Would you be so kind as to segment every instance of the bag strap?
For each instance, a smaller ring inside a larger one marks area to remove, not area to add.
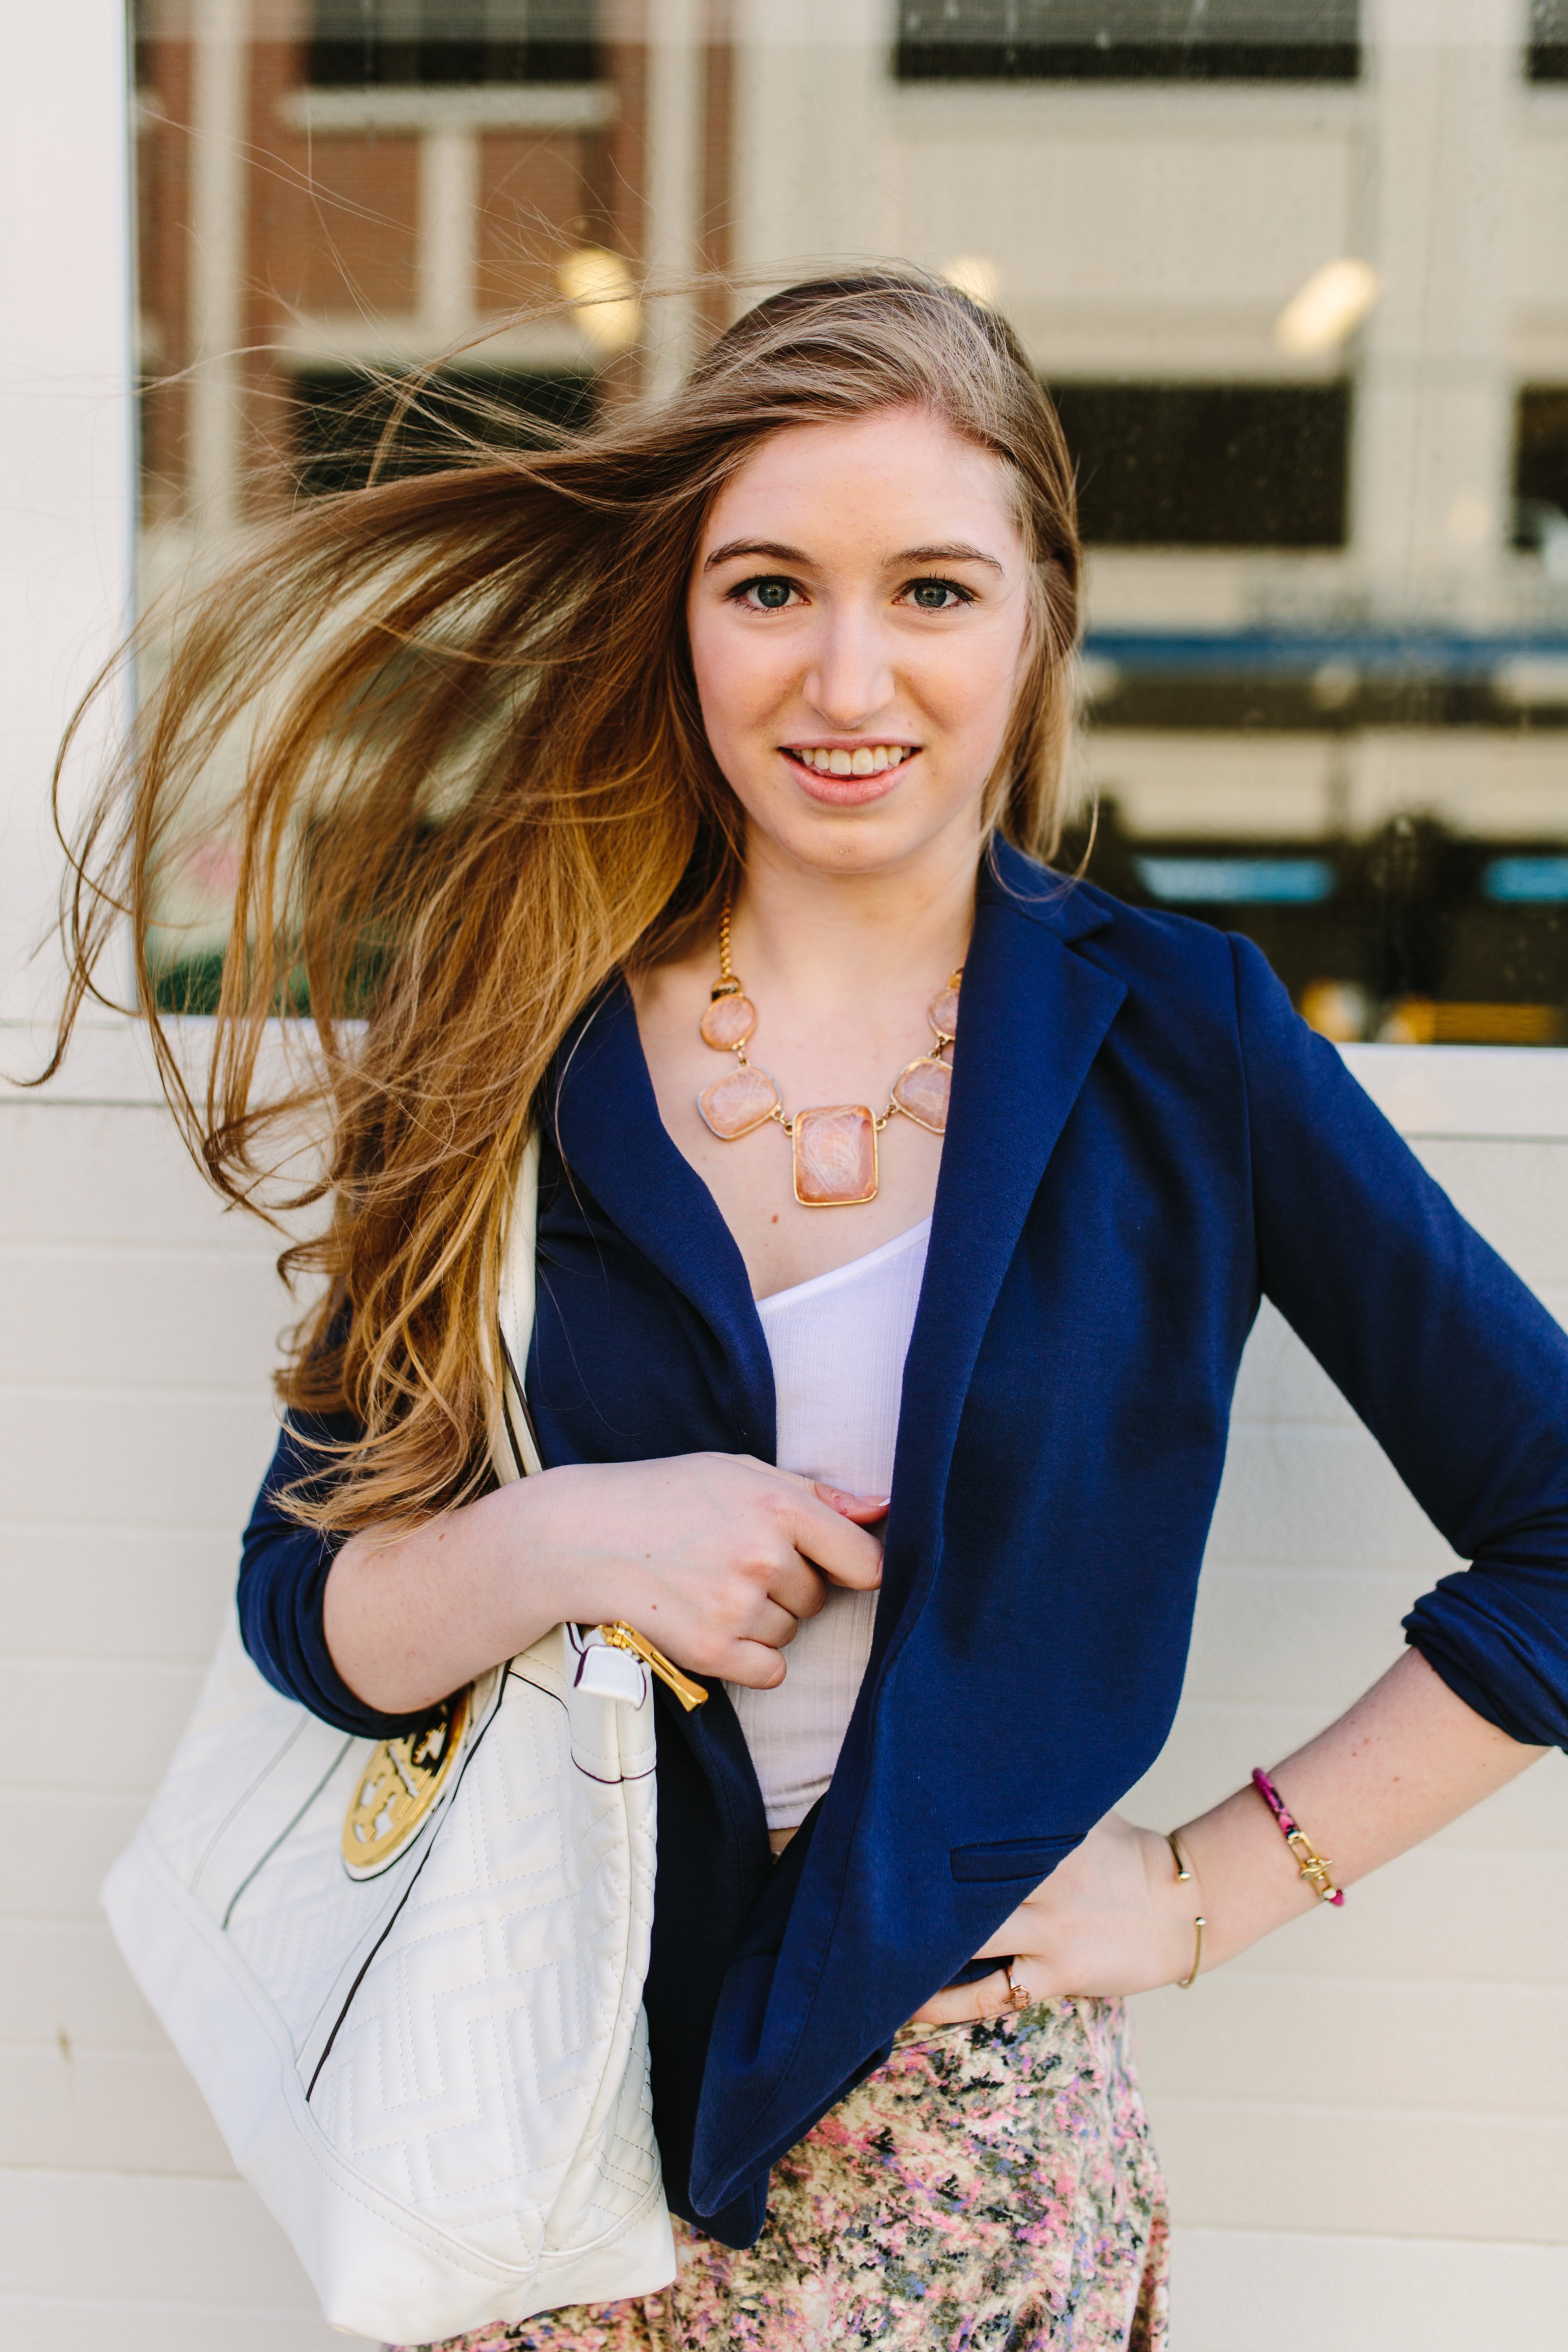
[[[537,1222],[540,1148],[537,1135],[532,1135],[525,1149],[519,1171],[502,1262],[499,1300],[499,1361],[492,1384],[490,1449],[497,1477],[502,1485],[539,1472],[544,1467],[526,1401],[524,1383],[535,1314]]]

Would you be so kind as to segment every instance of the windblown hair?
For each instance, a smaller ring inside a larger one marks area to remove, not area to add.
[[[178,622],[173,652],[73,845],[64,922],[71,978],[57,1061],[113,933],[129,916],[139,989],[165,1087],[189,1145],[220,1193],[250,1206],[306,1121],[329,1139],[320,1171],[286,1205],[331,1204],[322,1232],[283,1251],[281,1271],[320,1287],[277,1385],[293,1411],[353,1412],[364,1433],[294,1506],[307,1522],[337,1531],[413,1521],[468,1498],[485,1484],[489,1348],[515,1171],[543,1077],[573,1019],[617,967],[657,962],[710,927],[743,852],[742,817],[705,740],[687,642],[684,602],[705,519],[717,492],[769,433],[918,404],[1006,462],[1034,572],[1032,652],[985,811],[988,824],[1026,851],[1048,856],[1058,842],[1079,562],[1070,465],[1052,408],[1005,321],[943,284],[911,274],[869,273],[801,284],[762,301],[716,341],[677,396],[527,453],[467,446],[447,469],[313,500],[267,530]],[[237,878],[204,1101],[191,1092],[157,1007],[158,877],[201,836],[232,843]],[[286,1086],[264,1086],[268,1021],[316,1026]]]

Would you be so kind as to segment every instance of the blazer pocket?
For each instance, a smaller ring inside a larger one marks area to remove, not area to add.
[[[1045,1879],[1061,1859],[1081,1843],[1086,1832],[1050,1837],[1039,1837],[962,1846],[950,1850],[950,1865],[952,1877],[959,1881],[989,1881],[1026,1880],[1035,1885]]]

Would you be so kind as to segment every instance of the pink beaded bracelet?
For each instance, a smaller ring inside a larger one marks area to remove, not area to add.
[[[1331,1878],[1331,1860],[1318,1854],[1284,1804],[1268,1773],[1261,1768],[1253,1769],[1251,1780],[1269,1808],[1299,1866],[1301,1876],[1309,1882],[1321,1900],[1340,1907],[1345,1900],[1343,1890],[1334,1885]]]

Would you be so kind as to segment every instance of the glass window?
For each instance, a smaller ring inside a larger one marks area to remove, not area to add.
[[[594,0],[315,0],[310,11],[306,77],[314,86],[349,88],[409,85],[469,85],[588,81],[596,78],[597,63]]]
[[[900,0],[895,69],[903,79],[1235,80],[1349,80],[1360,68],[1358,0],[1210,0],[1197,7],[1189,0]]]

